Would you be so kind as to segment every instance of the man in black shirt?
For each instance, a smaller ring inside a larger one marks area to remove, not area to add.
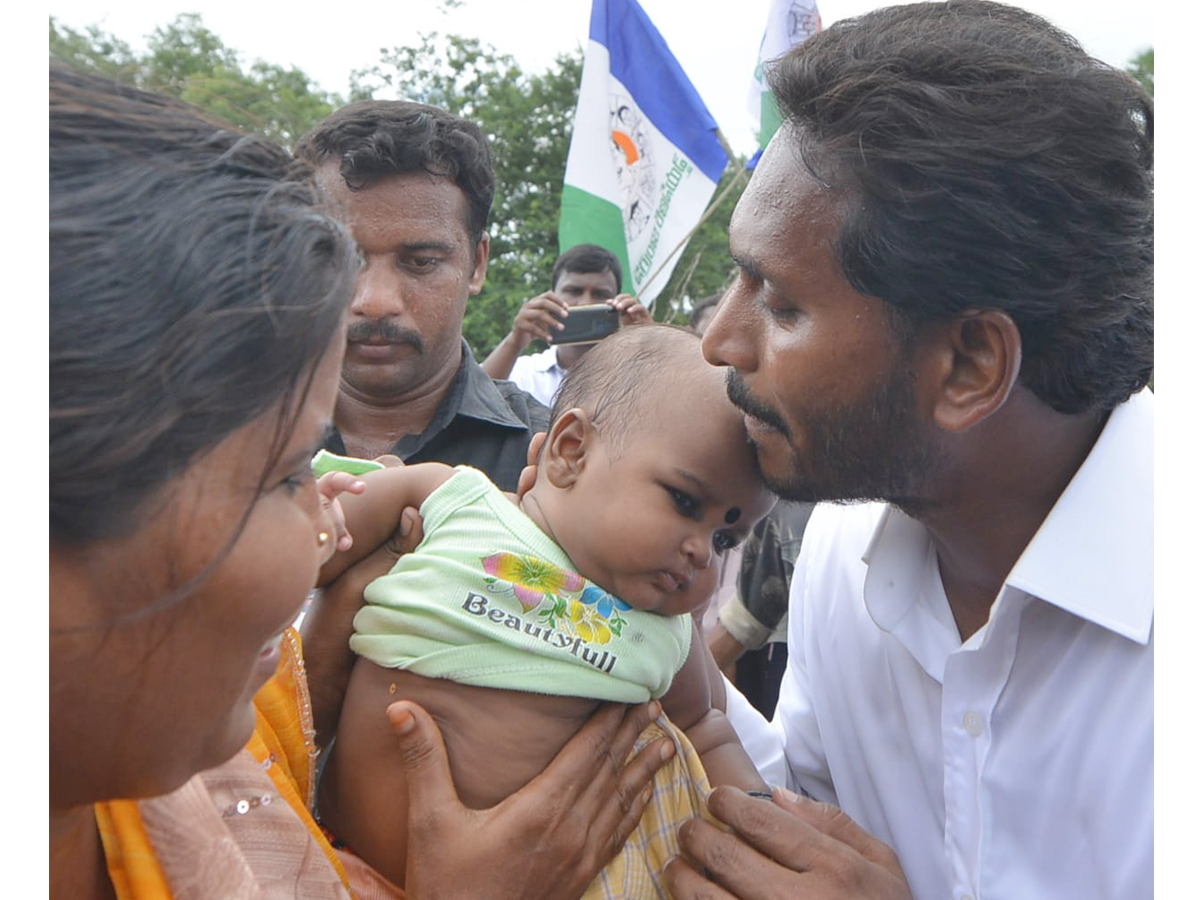
[[[468,464],[485,471],[503,490],[515,490],[531,435],[547,428],[548,410],[508,382],[492,381],[475,361],[461,334],[467,298],[480,292],[486,273],[490,239],[485,229],[495,187],[487,143],[478,126],[435,107],[402,101],[372,101],[346,106],[325,119],[299,141],[295,154],[313,165],[317,184],[332,213],[347,225],[359,245],[364,260],[351,305],[346,354],[334,420],[336,430],[326,447],[334,452],[367,458],[392,453],[409,463],[434,460],[450,464]]]

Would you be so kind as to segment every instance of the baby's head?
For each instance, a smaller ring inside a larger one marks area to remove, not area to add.
[[[775,502],[759,478],[740,414],[726,398],[723,369],[708,365],[701,354],[699,337],[684,329],[659,324],[626,328],[599,343],[571,369],[556,399],[548,436],[540,454],[536,483],[522,499],[522,506],[568,554],[580,574],[636,608],[671,615],[690,612],[707,601],[715,588],[722,554],[742,541]]]

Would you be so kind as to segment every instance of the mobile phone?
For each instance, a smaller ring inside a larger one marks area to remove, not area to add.
[[[619,329],[619,312],[613,307],[607,304],[595,304],[572,307],[564,321],[564,330],[554,333],[554,345],[596,342]]]

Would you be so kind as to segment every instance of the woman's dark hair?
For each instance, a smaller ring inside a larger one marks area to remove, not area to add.
[[[467,233],[477,246],[485,230],[494,195],[495,181],[488,144],[478,125],[436,107],[408,101],[366,101],[341,107],[300,138],[295,147],[295,155],[315,167],[334,160],[349,190],[363,190],[389,176],[421,171],[451,180],[464,194],[468,203]]]
[[[978,308],[1008,312],[1020,330],[1023,347],[1021,381],[1044,402],[1064,413],[1110,410],[1148,382],[1153,366],[1153,101],[1132,77],[1089,57],[1075,40],[1032,13],[980,0],[895,6],[836,23],[787,54],[768,75],[785,120],[783,135],[816,178],[844,194],[845,219],[834,249],[844,276],[857,291],[886,300],[902,330]]]
[[[317,363],[341,325],[357,268],[352,242],[340,226],[316,211],[316,198],[286,152],[265,140],[241,134],[184,104],[52,64],[49,77],[50,525],[52,540],[78,544],[131,531],[144,505],[207,450],[269,410],[279,409],[272,456],[279,454]]]

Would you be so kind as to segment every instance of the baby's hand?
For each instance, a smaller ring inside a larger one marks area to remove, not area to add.
[[[332,534],[336,539],[328,545],[326,560],[335,551],[347,551],[353,544],[353,539],[346,527],[344,514],[337,497],[341,493],[361,494],[366,489],[366,484],[356,476],[345,472],[331,471],[317,478],[317,487],[321,505],[323,528],[326,534]]]

